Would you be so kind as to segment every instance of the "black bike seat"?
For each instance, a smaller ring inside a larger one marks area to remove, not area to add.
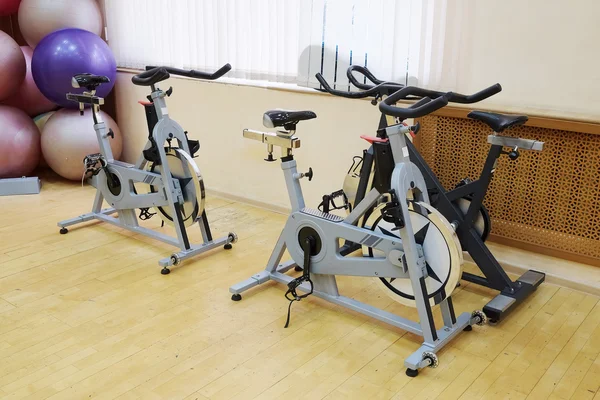
[[[109,77],[95,75],[88,73],[84,73],[73,76],[72,81],[72,87],[77,88],[86,88],[89,90],[94,90],[100,85],[104,83],[109,83],[110,81]]]
[[[508,115],[488,112],[478,111],[473,111],[468,114],[469,118],[483,122],[496,132],[498,133],[510,127],[515,126],[521,125],[525,124],[528,120],[528,116],[518,115]]]
[[[297,111],[275,110],[271,110],[264,113],[263,118],[263,125],[268,128],[273,128],[293,124],[294,125],[300,121],[313,119],[317,117],[315,113],[311,111]]]

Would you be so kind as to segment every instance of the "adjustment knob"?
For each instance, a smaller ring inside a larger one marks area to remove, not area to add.
[[[114,133],[112,129],[109,129],[109,131],[106,136],[108,137],[112,137],[110,138],[114,139]]]
[[[519,156],[520,154],[517,147],[516,147],[508,153],[508,157],[512,160],[516,160]]]
[[[268,153],[267,159],[266,157],[264,160],[264,161],[271,162],[273,162],[277,160],[274,158],[272,153]]]
[[[310,181],[312,180],[313,176],[313,171],[311,167],[309,167],[309,171],[308,172],[304,174],[308,179]]]

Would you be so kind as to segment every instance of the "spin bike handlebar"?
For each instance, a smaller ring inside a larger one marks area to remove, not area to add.
[[[380,91],[379,95],[385,95],[390,93],[390,90],[397,90],[406,86],[396,82],[385,82],[376,78],[368,68],[356,65],[352,65],[347,70],[347,76],[352,85],[360,89],[367,90],[377,86],[387,91]],[[454,93],[448,98],[449,102],[464,104],[472,104],[486,99],[500,92],[502,89],[501,84],[497,83],[496,84],[470,95],[466,95],[458,93]],[[438,91],[428,90],[426,96],[434,99],[441,96],[447,95],[447,93]],[[373,84],[371,85],[359,82],[353,73],[355,71],[361,74]]]
[[[378,79],[372,74],[368,68],[357,65],[351,65],[347,70],[347,76],[350,82],[356,87],[360,89],[367,90],[375,85],[379,85],[386,82],[383,81]],[[368,84],[359,82],[356,78],[352,72],[356,71],[361,74],[373,84],[368,86]],[[406,85],[394,82],[387,82],[389,84],[398,86],[399,89]]]
[[[215,80],[221,77],[231,70],[231,64],[227,63],[212,74],[195,70],[185,70],[171,67],[153,66],[146,66],[146,71],[136,75],[132,79],[133,83],[140,86],[150,86],[169,78],[170,74],[193,78],[196,79]]]
[[[383,87],[385,86],[385,83],[379,84],[381,85],[374,86],[369,89],[359,92],[352,92],[342,91],[331,88],[327,82],[319,72],[315,76],[319,82],[323,86],[323,90],[331,94],[342,97],[351,98],[364,98],[378,95]]]
[[[395,92],[379,104],[379,108],[382,113],[386,115],[397,117],[401,119],[416,118],[430,114],[447,105],[448,103],[448,98],[452,96],[452,92],[445,93],[444,95],[438,97],[433,100],[423,94],[426,90],[415,87],[407,86]],[[416,96],[423,97],[421,100],[407,108],[401,108],[394,105],[397,101],[405,99],[410,96]]]
[[[170,75],[166,68],[162,67],[157,67],[138,74],[132,77],[132,81],[135,85],[142,86],[151,86],[157,83],[169,79]]]
[[[228,63],[227,63],[213,73],[209,73],[195,70],[186,70],[170,67],[163,67],[171,74],[197,79],[210,80],[215,80],[221,77],[231,70],[232,66]],[[159,67],[151,66],[146,66],[146,70],[150,70]]]

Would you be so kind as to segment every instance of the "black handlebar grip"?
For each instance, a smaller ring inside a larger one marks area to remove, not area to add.
[[[481,101],[490,97],[502,91],[502,86],[498,83],[489,87],[471,95],[466,96],[461,94],[455,94],[450,98],[450,102],[461,103],[466,104],[475,103]]]
[[[383,83],[383,82],[379,80],[365,67],[360,66],[356,65],[351,65],[347,70],[347,76],[349,80],[354,86],[358,88],[367,90],[378,84]],[[361,74],[373,84],[368,84],[359,82],[356,78],[352,72],[356,71]]]
[[[349,80],[355,87],[366,90],[373,88],[376,85],[380,85],[385,84],[386,86],[396,90],[400,89],[406,85],[395,82],[384,81],[380,80],[373,75],[368,68],[357,65],[351,65],[347,70],[347,76]],[[359,82],[356,78],[353,73],[355,71],[365,76],[373,85],[368,84]]]
[[[363,91],[359,92],[350,92],[337,90],[331,88],[327,82],[319,72],[315,76],[316,78],[323,87],[323,91],[324,90],[329,93],[337,96],[349,98],[364,98],[376,95],[380,95],[380,91],[381,91],[384,84],[375,86],[368,90]]]
[[[168,72],[175,75],[198,79],[211,80],[215,80],[221,77],[231,70],[232,66],[228,63],[227,63],[214,73],[210,73],[194,70],[185,70],[177,68],[171,67],[166,67],[146,66],[146,70],[151,70],[157,68],[164,68]]]
[[[379,108],[382,113],[403,119],[412,118],[417,118],[432,113],[448,104],[448,98],[453,94],[450,92],[433,100],[427,98],[427,97],[407,108],[401,108],[394,105],[398,100],[405,99],[411,95],[418,95],[421,93],[421,89],[414,87],[406,87],[397,91],[380,103]]]
[[[151,86],[157,83],[165,80],[169,78],[170,76],[169,72],[163,67],[157,67],[136,75],[132,77],[132,81],[135,85],[142,86]]]
[[[386,82],[376,78],[368,68],[357,65],[352,65],[347,70],[347,76],[350,82],[357,88],[367,90],[373,88],[373,85],[362,83],[357,80],[353,73],[355,71],[363,75],[371,82],[375,85],[380,85],[385,84],[384,88],[388,90],[388,94],[390,89],[398,90],[406,85],[394,82]],[[501,85],[498,83],[471,95],[466,95],[458,93],[453,93],[449,98],[449,102],[464,104],[469,104],[478,102],[486,99],[500,92],[502,89]],[[446,95],[447,93],[423,89],[420,95],[435,98]]]
[[[213,80],[220,78],[232,69],[232,66],[228,63],[212,74],[210,79]]]
[[[467,104],[475,103],[483,100],[501,91],[502,89],[501,85],[498,83],[471,95],[466,95],[458,93],[450,92],[443,92],[419,88],[416,92],[412,93],[421,96],[426,96],[434,99],[443,96],[447,96],[449,101],[454,103]]]

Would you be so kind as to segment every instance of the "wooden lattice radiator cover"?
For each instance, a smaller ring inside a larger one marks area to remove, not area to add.
[[[600,135],[531,126],[522,126],[508,129],[502,134],[546,142],[542,152],[522,151],[515,162],[504,156],[500,158],[485,203],[492,219],[492,237],[531,250],[593,264],[600,265]],[[422,128],[415,142],[420,152],[446,188],[451,189],[463,178],[475,179],[479,176],[490,146],[487,142],[487,136],[493,132],[481,122],[459,117],[429,115],[420,120]]]

